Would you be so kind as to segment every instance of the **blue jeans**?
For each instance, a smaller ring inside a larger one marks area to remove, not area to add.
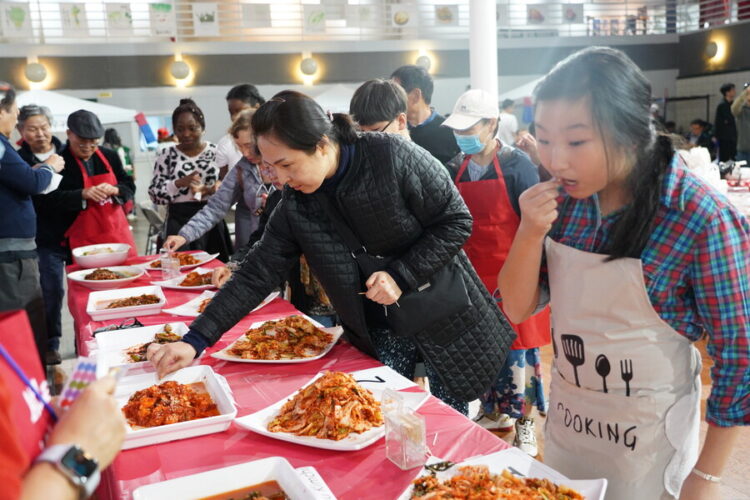
[[[60,341],[62,335],[61,314],[64,298],[64,284],[66,251],[61,249],[39,247],[37,251],[39,256],[39,271],[47,325],[48,351],[59,351]]]
[[[337,318],[335,314],[333,315],[308,315],[308,316],[322,325],[327,328],[335,327],[337,323]]]
[[[750,151],[738,151],[735,156],[735,161],[747,161],[747,164],[743,166],[745,167],[750,167]]]

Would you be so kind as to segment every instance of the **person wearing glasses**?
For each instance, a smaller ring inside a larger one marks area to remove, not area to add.
[[[243,157],[227,175],[215,194],[209,198],[209,202],[183,226],[176,235],[169,235],[163,246],[170,251],[175,251],[187,243],[197,240],[222,221],[233,205],[237,202],[235,233],[235,251],[248,243],[251,234],[257,229],[264,202],[268,196],[275,188],[268,177],[264,176],[259,166],[261,160],[256,151],[251,125],[251,120],[255,110],[251,108],[240,112],[236,117],[229,131]]]
[[[104,128],[95,114],[85,110],[78,110],[67,118],[67,142],[61,154],[65,164],[62,181],[56,191],[35,197],[35,206],[37,213],[37,244],[44,258],[41,271],[45,305],[50,328],[48,332],[49,346],[47,362],[52,365],[60,362],[59,345],[62,333],[61,324],[61,311],[64,295],[64,279],[66,262],[70,262],[70,250],[82,246],[100,243],[125,243],[131,245],[131,255],[135,255],[136,246],[128,224],[123,206],[134,198],[135,186],[131,177],[127,175],[116,152],[97,145],[104,134]]]
[[[407,118],[407,95],[403,88],[393,80],[373,79],[362,84],[355,92],[350,103],[349,113],[363,132],[380,132],[400,135],[410,140]]]

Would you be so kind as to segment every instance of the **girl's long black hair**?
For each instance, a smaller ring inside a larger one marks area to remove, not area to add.
[[[594,124],[604,141],[609,161],[613,149],[633,162],[633,167],[627,178],[627,187],[632,199],[614,226],[608,247],[604,250],[612,260],[624,257],[639,258],[652,232],[654,219],[658,209],[664,177],[674,153],[670,140],[656,132],[650,112],[651,98],[651,85],[636,64],[621,51],[605,47],[589,47],[573,54],[557,64],[535,89],[535,102],[561,99],[574,101],[588,96]]]

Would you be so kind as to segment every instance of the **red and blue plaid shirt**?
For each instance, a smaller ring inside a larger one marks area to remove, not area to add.
[[[655,310],[672,328],[692,341],[699,339],[704,331],[708,334],[708,352],[715,362],[711,372],[713,387],[707,403],[707,421],[718,426],[750,425],[750,224],[726,199],[681,166],[674,160],[664,179],[660,205],[655,220],[654,229],[641,256],[648,295]],[[580,250],[599,253],[607,247],[612,228],[622,211],[599,218],[599,208],[594,196],[579,201],[564,194],[559,210],[561,215],[549,235],[555,241]],[[541,282],[547,285],[546,266],[542,267]]]

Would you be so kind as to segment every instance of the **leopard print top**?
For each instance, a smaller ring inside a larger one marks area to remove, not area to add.
[[[192,157],[186,155],[174,146],[163,149],[158,155],[155,163],[153,177],[149,189],[149,195],[153,203],[163,205],[182,202],[196,201],[189,187],[178,188],[175,184],[176,180],[197,171],[201,173],[202,182],[206,185],[211,186],[219,179],[219,169],[216,164],[216,145],[207,141],[206,147],[199,155]]]

